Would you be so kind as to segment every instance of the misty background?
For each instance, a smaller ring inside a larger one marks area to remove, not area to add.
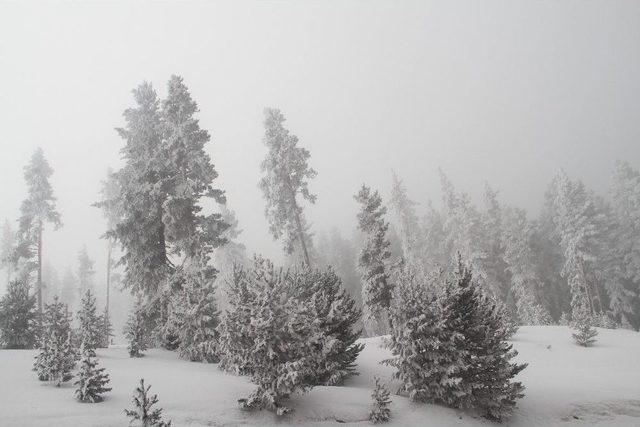
[[[500,198],[537,215],[548,182],[560,167],[602,195],[607,193],[615,159],[625,159],[637,168],[640,163],[640,50],[640,8],[635,1],[564,1],[404,2],[348,1],[342,2],[217,2],[159,3],[145,2],[93,3],[3,3],[0,21],[0,221],[10,220],[16,228],[20,204],[27,194],[22,171],[36,147],[41,146],[55,172],[51,179],[64,226],[58,231],[46,228],[44,258],[61,273],[68,264],[75,270],[78,252],[85,243],[97,270],[95,287],[102,287],[106,259],[105,222],[99,209],[92,207],[109,166],[119,169],[122,140],[113,129],[124,124],[122,112],[133,104],[131,90],[143,81],[151,81],[162,98],[171,73],[181,75],[200,108],[200,126],[212,133],[212,142],[206,147],[220,176],[214,185],[226,191],[229,207],[235,210],[248,252],[282,260],[281,243],[272,241],[263,212],[264,201],[257,185],[266,149],[263,145],[263,107],[279,107],[287,118],[286,125],[311,153],[310,165],[319,172],[310,185],[319,201],[304,209],[316,235],[335,226],[347,237],[355,230],[357,205],[352,196],[364,181],[388,196],[393,169],[403,178],[411,198],[422,203],[440,200],[439,166],[460,189],[479,199],[485,180],[500,191]]]

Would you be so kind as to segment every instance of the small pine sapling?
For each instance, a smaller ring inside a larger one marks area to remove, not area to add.
[[[162,419],[162,408],[151,409],[158,401],[157,394],[149,395],[150,385],[145,387],[144,379],[140,379],[140,385],[135,389],[132,401],[134,408],[130,410],[125,409],[125,414],[131,419],[130,424],[137,422],[140,427],[167,427],[171,426],[171,421],[165,422]]]
[[[575,321],[573,326],[577,333],[573,333],[572,335],[576,343],[581,346],[586,347],[590,347],[596,340],[595,338],[598,334],[597,330],[592,326],[592,321],[591,317],[587,314],[585,310],[582,311],[577,317]]]
[[[375,376],[375,387],[371,396],[373,401],[373,406],[368,419],[374,424],[382,423],[389,421],[391,413],[389,406],[391,404],[390,393],[388,389],[385,385],[380,383],[380,379]]]
[[[75,394],[79,401],[84,402],[96,403],[103,400],[102,394],[112,390],[106,386],[109,382],[109,375],[104,372],[106,368],[98,368],[98,361],[94,350],[83,341],[81,347],[81,362],[80,371],[78,374],[78,380],[73,384],[77,386]]]
[[[130,357],[141,357],[144,355],[141,353],[147,349],[147,344],[146,327],[144,315],[144,309],[141,297],[138,297],[136,304],[132,313],[130,314],[124,329],[125,336],[128,341],[127,349],[128,349]]]

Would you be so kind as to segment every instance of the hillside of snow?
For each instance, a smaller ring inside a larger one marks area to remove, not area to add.
[[[295,396],[290,404],[296,409],[292,415],[281,418],[267,411],[246,413],[237,408],[236,400],[249,394],[254,387],[247,378],[230,375],[219,371],[216,365],[192,363],[178,359],[175,353],[163,350],[150,350],[142,359],[130,359],[125,349],[120,347],[98,350],[101,363],[110,375],[113,391],[107,394],[104,402],[96,404],[79,404],[73,397],[74,386],[69,383],[60,388],[38,381],[31,367],[35,350],[0,350],[0,426],[126,426],[128,421],[123,411],[130,406],[131,393],[141,377],[152,386],[151,392],[157,393],[166,419],[173,419],[173,426],[209,426],[336,425],[370,425],[366,420],[370,407],[372,382],[375,374],[389,383],[393,393],[398,384],[390,379],[393,369],[379,364],[390,352],[380,347],[380,337],[362,340],[367,345],[358,360],[359,376],[352,378],[342,387],[317,387],[304,395]],[[522,327],[512,340],[519,353],[518,359],[530,364],[518,377],[526,386],[526,396],[520,400],[515,416],[499,425],[518,426],[596,425],[611,426],[640,426],[640,333],[626,330],[599,330],[598,342],[591,349],[574,345],[568,328],[560,326],[542,327]],[[495,424],[471,414],[434,405],[412,403],[408,399],[393,395],[391,426],[486,426]]]

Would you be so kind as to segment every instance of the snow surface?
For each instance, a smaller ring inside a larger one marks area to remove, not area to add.
[[[72,383],[59,388],[39,381],[30,369],[35,351],[0,350],[0,426],[126,426],[128,422],[123,410],[130,407],[131,394],[141,377],[152,386],[151,391],[157,394],[166,419],[173,419],[173,426],[228,426],[337,425],[370,425],[366,420],[370,407],[373,376],[377,375],[389,382],[392,393],[397,389],[397,382],[389,380],[394,369],[378,364],[390,354],[380,346],[380,337],[362,340],[367,345],[358,360],[360,375],[351,379],[342,387],[317,387],[308,393],[292,398],[291,405],[296,409],[292,415],[281,419],[267,411],[246,413],[237,408],[236,400],[249,394],[253,387],[247,378],[230,375],[219,371],[216,365],[193,363],[178,359],[175,353],[162,350],[150,350],[144,358],[130,359],[124,347],[114,347],[97,351],[101,364],[111,376],[113,391],[107,394],[104,402],[95,404],[79,403],[74,399]],[[561,326],[522,327],[512,341],[520,354],[517,358],[530,364],[518,377],[526,386],[526,396],[519,401],[518,409],[512,418],[500,425],[515,426],[568,426],[577,425],[640,426],[640,334],[632,331],[599,329],[598,341],[593,348],[583,348],[573,344],[569,329]],[[498,425],[471,414],[439,406],[413,403],[403,397],[392,395],[392,420],[388,426],[479,426]]]

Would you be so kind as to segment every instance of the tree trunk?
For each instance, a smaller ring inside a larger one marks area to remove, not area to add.
[[[42,323],[42,316],[43,312],[42,307],[42,249],[43,245],[42,238],[42,229],[43,225],[41,219],[38,223],[37,236],[38,255],[37,276],[37,293],[38,315],[38,321],[41,326]]]
[[[305,240],[297,205],[296,199],[296,195],[287,176],[287,186],[289,189],[294,212],[295,214],[295,219],[299,238],[307,267],[311,267],[310,259],[308,253]]]

